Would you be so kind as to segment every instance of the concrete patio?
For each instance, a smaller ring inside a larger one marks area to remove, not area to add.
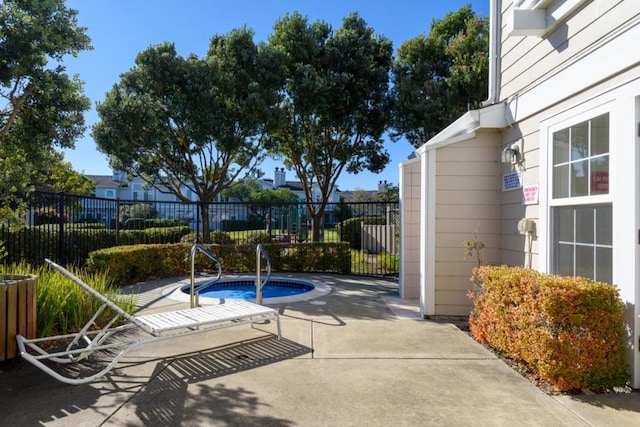
[[[146,345],[135,350],[109,375],[88,385],[71,386],[60,383],[24,362],[0,375],[0,409],[2,425],[147,426],[169,425],[208,426],[406,426],[421,425],[448,426],[476,425],[487,426],[640,426],[640,393],[600,395],[548,396],[530,383],[451,323],[419,319],[415,301],[403,301],[397,298],[397,284],[383,279],[313,274],[305,276],[328,284],[333,291],[322,298],[277,306],[281,314],[284,338],[280,341],[273,335],[275,324],[245,326]],[[147,312],[181,308],[186,305],[160,296],[170,281],[145,283],[140,289],[139,309]]]

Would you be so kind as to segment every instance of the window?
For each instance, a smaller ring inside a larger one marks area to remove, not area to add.
[[[571,276],[581,276],[608,283],[612,283],[612,208],[610,204],[606,205],[570,206],[553,208],[553,216],[555,241],[554,241],[556,274]]]
[[[557,132],[553,134],[553,198],[577,197],[608,193],[609,153],[609,115],[605,114],[594,119],[583,122]]]
[[[581,276],[608,283],[612,283],[612,259],[613,253],[612,230],[612,205],[609,198],[609,112],[596,117],[559,130],[552,134],[552,219],[553,223],[552,254],[552,267],[555,274]]]
[[[150,191],[149,191],[142,185],[138,184],[134,184],[133,187],[133,200],[138,201],[147,201],[151,200],[151,196]]]

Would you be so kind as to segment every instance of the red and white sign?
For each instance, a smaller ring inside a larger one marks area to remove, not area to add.
[[[533,185],[523,186],[523,204],[528,205],[534,204],[538,204],[538,199],[539,187],[538,183]]]
[[[592,171],[591,174],[591,194],[609,194],[609,171]]]

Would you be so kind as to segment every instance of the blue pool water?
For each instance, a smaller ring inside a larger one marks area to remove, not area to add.
[[[255,283],[250,280],[244,280],[226,281],[222,280],[201,290],[199,294],[201,297],[216,298],[243,299],[256,299],[256,294]],[[285,297],[305,293],[314,289],[313,284],[302,283],[298,281],[291,281],[283,279],[269,281],[262,289],[262,298],[272,298]],[[181,289],[184,293],[189,293],[189,287]]]

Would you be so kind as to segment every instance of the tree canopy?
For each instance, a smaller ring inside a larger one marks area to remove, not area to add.
[[[297,194],[288,188],[283,187],[274,189],[270,188],[264,189],[256,180],[248,179],[235,184],[223,192],[226,197],[235,198],[244,204],[256,218],[264,221],[267,217],[273,207],[278,205],[282,206],[292,204],[297,198]]]
[[[83,112],[89,108],[89,100],[84,96],[80,80],[67,74],[62,62],[65,55],[76,56],[80,51],[91,48],[85,28],[78,27],[75,10],[67,9],[64,0],[4,0],[0,8],[0,121],[0,219],[17,219],[21,210],[23,196],[33,188],[36,172],[44,168],[54,154],[54,147],[73,147],[76,139],[85,131]]]
[[[95,184],[92,180],[82,173],[75,171],[70,162],[64,160],[64,156],[62,152],[53,151],[49,155],[47,160],[42,162],[41,167],[36,170],[32,179],[32,183],[37,190],[52,191],[91,196],[95,195]]]
[[[489,45],[488,20],[474,13],[470,6],[465,6],[456,12],[449,13],[441,20],[433,20],[429,35],[421,35],[402,44],[399,50],[392,69],[393,79],[392,97],[393,103],[392,138],[396,139],[404,136],[417,148],[447,126],[469,109],[478,107],[487,94],[488,70],[488,49]]]
[[[281,157],[285,165],[294,170],[304,189],[307,209],[313,221],[313,241],[319,239],[319,224],[329,197],[341,173],[345,170],[355,174],[365,169],[374,172],[380,172],[390,160],[381,137],[388,124],[388,94],[389,72],[392,61],[392,44],[387,38],[374,35],[374,30],[356,13],[347,16],[338,30],[334,32],[328,23],[320,21],[310,23],[307,18],[296,12],[277,21],[268,43],[284,57],[285,80],[281,91],[283,98],[279,105],[280,121],[278,127],[269,135],[276,146],[273,151]],[[320,200],[313,200],[314,188],[320,189]]]
[[[277,81],[273,68],[278,62],[273,61],[269,49],[253,43],[253,32],[245,27],[212,38],[207,56],[201,59],[194,55],[184,58],[178,55],[173,44],[167,43],[150,47],[138,55],[133,68],[121,76],[121,80],[111,90],[97,108],[100,120],[93,128],[93,136],[100,150],[107,154],[111,166],[143,178],[146,182],[162,191],[174,194],[182,201],[189,201],[185,189],[195,193],[200,201],[204,239],[208,239],[209,223],[207,202],[211,202],[243,173],[251,171],[262,160],[266,140],[264,136],[270,121],[271,107],[277,99]]]

